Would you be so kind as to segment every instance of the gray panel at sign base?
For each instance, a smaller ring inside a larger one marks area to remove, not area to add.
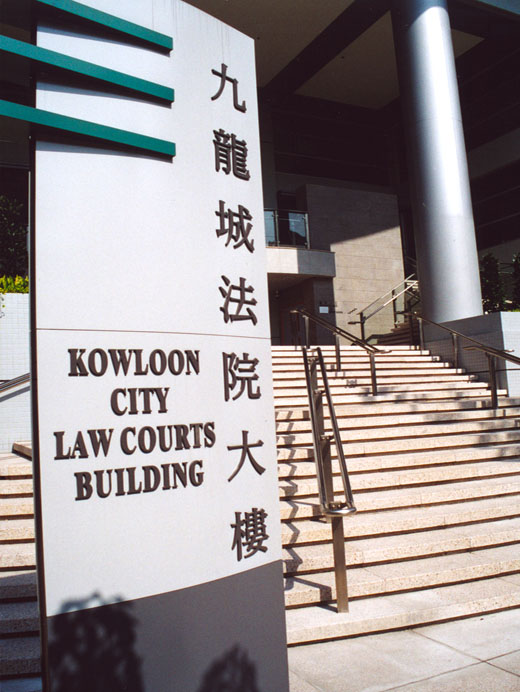
[[[233,576],[189,588],[127,602],[89,607],[94,603],[102,603],[102,594],[87,595],[83,602],[87,609],[59,614],[48,619],[51,692],[178,692],[286,692],[288,688],[286,660],[285,624],[280,614],[283,610],[282,564],[278,561]]]

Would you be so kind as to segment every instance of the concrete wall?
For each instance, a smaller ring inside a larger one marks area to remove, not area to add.
[[[485,344],[500,350],[510,351],[513,356],[520,357],[520,312],[498,312],[485,315],[447,322],[446,326]],[[459,367],[465,368],[468,372],[477,374],[479,379],[485,382],[489,381],[488,361],[486,355],[479,351],[465,349],[470,343],[464,340],[459,341]],[[435,354],[440,356],[449,361],[453,361],[453,349],[451,337],[448,333],[435,327],[425,326],[425,338],[426,346]],[[500,388],[507,389],[510,396],[520,396],[520,365],[509,363],[499,359],[497,364],[498,384]]]
[[[0,382],[11,379],[28,372],[30,368],[29,317],[29,294],[4,294],[0,298]],[[9,451],[14,441],[27,440],[31,439],[30,388],[28,384],[24,384],[0,394],[0,451]]]
[[[314,185],[305,185],[306,204],[309,216],[310,242],[313,249],[329,250],[335,253],[336,263],[336,276],[333,280],[333,287],[337,325],[359,335],[359,326],[349,324],[350,320],[356,319],[355,313],[396,285],[404,278],[401,238],[396,195],[384,192]],[[388,332],[393,326],[393,310],[388,306],[367,323],[367,335]]]
[[[485,175],[490,172],[519,160],[520,142],[520,128],[507,133],[507,134],[484,144],[472,150],[468,154],[468,165],[471,178],[475,178]]]
[[[289,274],[314,276],[331,277],[335,276],[336,272],[335,265],[335,257],[333,253],[324,251],[308,250],[304,248],[278,247],[267,247],[267,269],[268,275],[273,274],[285,275]]]

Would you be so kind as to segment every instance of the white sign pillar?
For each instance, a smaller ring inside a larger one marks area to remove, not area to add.
[[[231,671],[252,690],[287,690],[287,677],[265,252],[253,41],[179,0],[136,0],[126,3],[91,0],[90,5],[173,36],[173,52],[155,52],[135,43],[39,24],[37,45],[175,88],[175,102],[170,106],[118,93],[39,82],[36,108],[175,142],[178,154],[171,159],[60,140],[39,139],[35,154],[34,313],[35,447],[38,500],[38,545],[43,635],[48,690],[208,691]]]

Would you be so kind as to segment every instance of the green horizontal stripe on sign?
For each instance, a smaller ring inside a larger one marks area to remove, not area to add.
[[[5,51],[44,64],[60,68],[68,71],[127,88],[142,94],[146,94],[170,103],[174,101],[174,89],[125,74],[121,72],[96,65],[89,62],[67,56],[57,52],[4,36],[0,36],[0,51]]]
[[[175,143],[160,139],[134,133],[120,129],[102,125],[79,119],[3,100],[0,100],[0,116],[8,117],[61,131],[69,132],[105,141],[123,145],[152,153],[156,153],[172,157],[175,156]]]
[[[40,5],[44,5],[55,8],[68,13],[96,23],[111,29],[131,36],[156,46],[170,50],[173,48],[173,41],[171,37],[147,28],[93,8],[73,0],[36,0]]]

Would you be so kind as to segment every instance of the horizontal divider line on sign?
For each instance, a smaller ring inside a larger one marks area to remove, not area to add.
[[[0,36],[0,50],[47,65],[123,87],[139,93],[149,95],[171,104],[174,100],[174,89],[146,80],[75,58],[57,52],[4,36]]]
[[[73,0],[37,0],[38,4],[50,7],[87,20],[141,40],[158,47],[169,50],[173,49],[173,41],[171,37],[126,20],[93,8]]]
[[[11,118],[61,131],[69,132],[107,142],[111,142],[137,149],[170,157],[175,156],[176,150],[175,143],[140,134],[133,133],[128,131],[91,122],[3,100],[0,100],[0,115]]]

